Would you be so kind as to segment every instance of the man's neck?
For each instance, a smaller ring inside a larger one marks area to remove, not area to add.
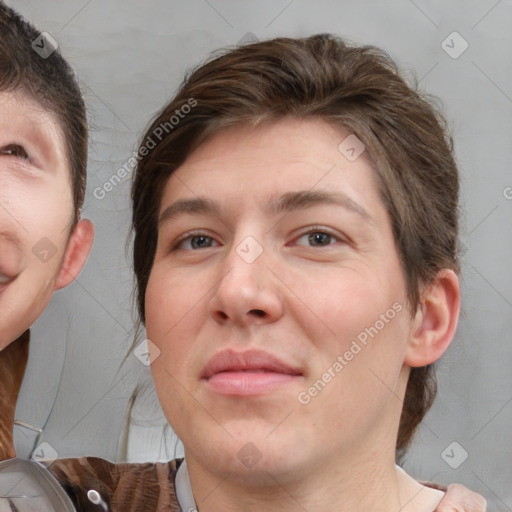
[[[221,475],[211,478],[192,462],[190,478],[197,507],[200,512],[210,512],[220,510],[231,512],[279,511],[284,512],[300,510],[334,510],[356,512],[368,511],[383,512],[395,511],[399,512],[432,511],[435,507],[428,504],[424,507],[416,499],[416,503],[411,502],[411,492],[417,493],[419,490],[410,485],[406,490],[402,484],[403,480],[397,472],[392,459],[385,464],[359,458],[354,464],[339,463],[335,467],[328,469],[321,465],[312,467],[306,476],[293,483],[284,476],[272,475],[270,471],[254,477],[260,479],[261,485],[254,485],[254,481],[246,485],[234,480],[230,474],[223,479]]]
[[[23,379],[28,358],[30,335],[28,329],[22,336],[13,342],[0,352],[0,384],[1,388],[0,399],[0,460],[8,459],[15,456],[13,437],[14,417],[17,399]]]

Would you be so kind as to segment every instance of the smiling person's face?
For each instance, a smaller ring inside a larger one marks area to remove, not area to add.
[[[78,273],[84,263],[92,243],[92,225],[87,221],[82,221],[72,230],[73,215],[74,211],[69,163],[65,151],[64,139],[55,118],[35,102],[20,94],[1,92],[0,97],[0,351],[19,336],[36,320],[48,303],[54,290],[69,284]]]
[[[184,443],[189,467],[242,478],[272,474],[280,482],[335,470],[342,458],[364,460],[384,452],[393,464],[396,435],[408,373],[409,344],[420,324],[409,312],[405,282],[388,215],[378,191],[374,172],[363,155],[351,163],[337,148],[347,134],[321,120],[283,120],[257,128],[238,127],[222,132],[201,145],[167,181],[161,202],[156,253],[146,293],[146,335],[161,351],[151,366],[158,395],[167,418]]]

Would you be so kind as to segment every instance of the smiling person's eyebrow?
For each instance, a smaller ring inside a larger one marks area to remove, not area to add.
[[[187,213],[188,214],[206,214],[210,213],[219,216],[220,212],[220,206],[215,202],[205,198],[197,197],[199,198],[181,199],[176,201],[167,206],[158,219],[159,224],[165,221],[171,220],[181,214]]]
[[[341,206],[350,211],[357,214],[364,220],[371,223],[374,220],[363,206],[356,202],[346,195],[340,192],[316,191],[307,190],[309,191],[299,191],[286,193],[278,197],[271,198],[269,202],[269,208],[272,212],[279,213],[289,212],[323,204],[332,204]]]

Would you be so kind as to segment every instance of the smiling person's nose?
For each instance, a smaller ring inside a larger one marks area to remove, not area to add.
[[[274,322],[282,316],[283,312],[282,295],[278,281],[267,266],[262,256],[252,263],[247,262],[235,252],[230,258],[227,266],[227,270],[217,286],[210,302],[210,313],[219,324],[232,323],[242,326],[253,324]]]

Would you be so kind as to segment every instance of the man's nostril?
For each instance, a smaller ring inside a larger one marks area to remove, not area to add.
[[[265,316],[265,312],[262,310],[258,309],[254,309],[249,312],[259,317],[261,317]]]

